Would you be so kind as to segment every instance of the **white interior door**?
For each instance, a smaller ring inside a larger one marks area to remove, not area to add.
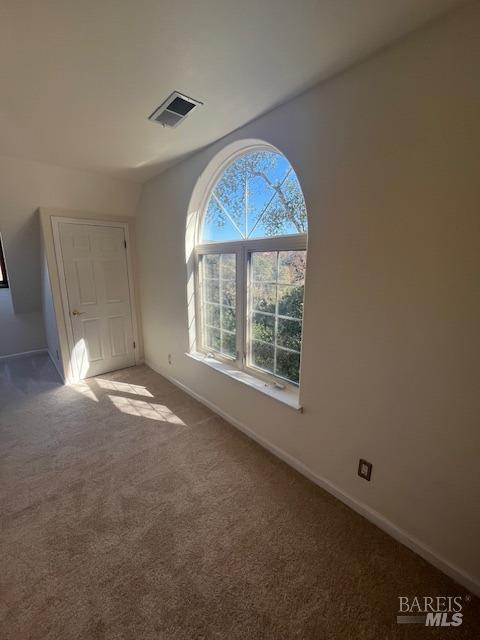
[[[68,305],[74,340],[74,356],[81,379],[135,364],[132,310],[129,286],[125,232],[123,227],[103,226],[60,222],[59,227],[60,241],[68,300]]]

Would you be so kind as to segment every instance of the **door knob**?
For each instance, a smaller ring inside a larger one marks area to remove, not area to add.
[[[86,312],[81,312],[77,310],[73,310],[72,313],[73,316],[78,316],[83,314]]]

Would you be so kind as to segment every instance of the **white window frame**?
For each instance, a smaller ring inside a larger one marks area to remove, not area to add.
[[[213,360],[233,367],[277,389],[283,388],[298,397],[301,381],[297,384],[263,370],[248,365],[248,344],[249,330],[248,321],[250,256],[253,251],[272,251],[307,250],[308,233],[249,239],[242,239],[225,242],[212,242],[206,243],[201,241],[204,220],[208,203],[215,186],[227,168],[240,157],[250,152],[263,150],[282,153],[267,143],[259,143],[240,148],[228,156],[214,171],[206,184],[197,209],[198,213],[194,236],[194,301],[196,341],[195,351],[206,357],[210,356]],[[201,255],[233,252],[236,256],[236,357],[234,358],[205,347],[204,333],[205,329],[202,314],[202,286],[200,270]],[[300,374],[301,368],[303,337],[303,315],[302,318],[302,343],[300,347]]]
[[[198,351],[219,361],[234,365],[240,370],[276,386],[281,385],[294,390],[298,390],[299,385],[250,365],[248,361],[250,328],[249,324],[249,301],[250,261],[252,252],[295,251],[307,250],[307,234],[294,234],[294,235],[270,237],[266,238],[206,243],[198,244],[195,248],[195,289],[197,344]],[[200,261],[203,255],[229,253],[236,254],[236,357],[234,358],[205,347],[204,333],[205,329],[202,316],[202,287]],[[302,343],[303,341],[303,316],[302,318]],[[302,344],[300,350],[300,361],[302,350]]]

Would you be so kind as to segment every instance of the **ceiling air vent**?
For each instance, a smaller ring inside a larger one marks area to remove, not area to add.
[[[149,120],[160,123],[165,127],[176,127],[183,120],[198,106],[204,104],[175,91],[149,116]]]

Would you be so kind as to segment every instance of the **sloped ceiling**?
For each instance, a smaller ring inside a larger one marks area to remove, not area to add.
[[[465,3],[458,0],[266,0],[81,0],[3,0],[0,9],[0,153],[75,168],[87,169],[143,182],[174,162],[221,137],[282,102],[447,11]],[[206,103],[176,129],[166,129],[146,119],[174,88]]]

